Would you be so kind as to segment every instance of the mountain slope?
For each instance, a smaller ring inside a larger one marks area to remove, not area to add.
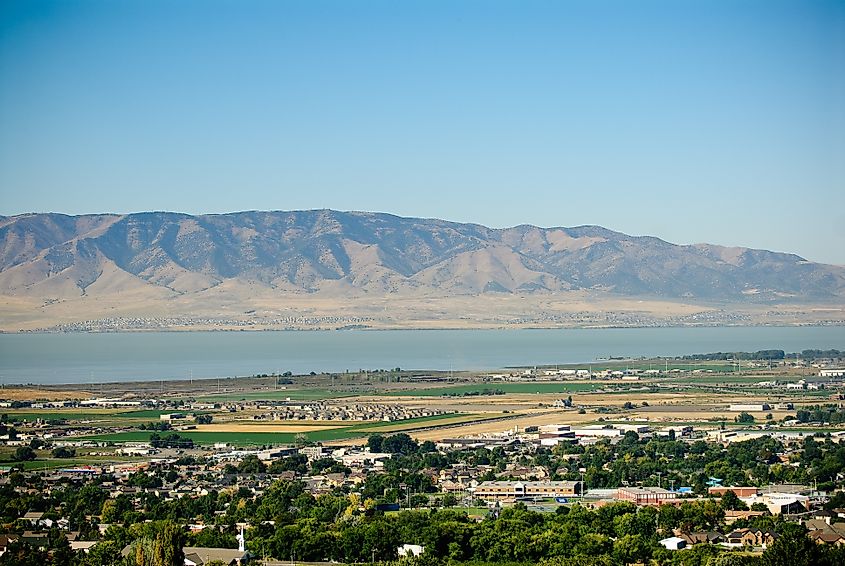
[[[634,237],[595,226],[547,229],[525,225],[502,229],[430,219],[404,218],[387,214],[317,210],[285,212],[249,212],[196,216],[165,212],[112,215],[29,214],[0,219],[0,295],[62,300],[97,292],[105,297],[129,286],[152,289],[154,298],[192,296],[231,281],[278,294],[353,295],[467,295],[509,293],[530,294],[585,290],[634,297],[645,296],[665,299],[757,303],[784,300],[841,303],[845,297],[845,268],[809,262],[793,254],[708,245],[678,246],[653,237]]]

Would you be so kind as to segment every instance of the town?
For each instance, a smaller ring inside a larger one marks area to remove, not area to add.
[[[799,548],[818,564],[840,564],[845,554],[845,375],[836,356],[795,362],[745,361],[741,374],[731,360],[684,368],[684,361],[611,361],[591,367],[532,368],[476,375],[368,371],[365,390],[330,375],[288,376],[282,386],[277,375],[228,382],[222,393],[214,380],[189,385],[207,393],[175,389],[161,397],[139,397],[130,384],[110,397],[82,396],[65,388],[41,391],[43,398],[3,400],[0,433],[5,461],[0,468],[0,564],[153,565],[165,552],[186,564],[390,563],[693,564],[771,564]]]

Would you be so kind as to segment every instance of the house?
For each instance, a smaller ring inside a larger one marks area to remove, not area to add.
[[[683,538],[673,536],[659,541],[660,544],[669,550],[678,550],[686,548],[687,544]]]
[[[6,552],[9,545],[10,544],[18,541],[18,537],[15,535],[4,534],[0,536],[0,558]]]
[[[70,548],[74,551],[81,551],[87,555],[92,547],[98,543],[98,541],[70,541]]]
[[[839,546],[845,545],[845,524],[839,523],[829,523],[823,519],[812,519],[804,522],[805,527],[808,529],[808,536],[816,542],[820,544],[831,544]]]
[[[841,546],[845,545],[845,536],[836,532],[831,532],[819,530],[808,532],[809,538],[820,544],[829,544],[837,546]]]
[[[228,566],[241,566],[247,564],[252,556],[248,551],[234,549],[222,548],[190,547],[183,547],[184,561],[184,566],[203,566],[213,562],[221,562]],[[133,552],[133,547],[131,544],[124,547],[121,552],[122,556],[127,557]]]
[[[713,531],[694,532],[692,533],[683,532],[679,529],[675,529],[674,535],[685,540],[688,546],[692,546],[698,544],[715,544],[723,542],[725,540],[724,536],[720,533]]]
[[[721,544],[732,547],[741,547],[746,546],[766,548],[776,540],[777,534],[771,531],[760,529],[752,529],[744,528],[733,531],[726,536],[726,542]]]
[[[397,548],[397,553],[399,557],[414,556],[420,556],[424,551],[424,546],[417,545],[413,544],[404,544]]]
[[[43,512],[28,512],[21,518],[28,521],[29,521],[32,526],[36,526],[42,518],[44,514]]]

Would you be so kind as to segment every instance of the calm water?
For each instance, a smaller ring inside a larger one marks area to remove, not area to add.
[[[79,383],[237,376],[289,371],[299,373],[400,367],[404,369],[466,369],[489,370],[518,365],[592,362],[598,357],[676,355],[722,351],[781,349],[793,352],[808,348],[835,348],[845,350],[845,327],[733,327],[729,328],[652,328],[618,329],[374,331],[272,332],[117,333],[101,334],[0,334],[0,377],[4,383]]]

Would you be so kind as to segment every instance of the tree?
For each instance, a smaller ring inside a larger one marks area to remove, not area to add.
[[[196,416],[196,420],[197,424],[209,424],[211,423],[213,419],[213,415],[209,414],[200,414]]]
[[[71,449],[64,447],[58,447],[53,449],[51,453],[54,458],[71,458],[76,456],[76,452],[75,449]]]
[[[183,548],[185,544],[185,535],[181,527],[171,521],[167,521],[163,523],[154,543],[153,566],[184,566],[184,557]]]
[[[731,490],[727,490],[723,495],[721,499],[721,504],[723,509],[728,510],[747,510],[747,505],[739,499],[737,495]]]
[[[731,552],[725,552],[711,558],[706,562],[706,566],[752,566],[759,563],[759,558],[756,556],[743,553]],[[701,546],[710,546],[708,545],[698,545]]]
[[[750,414],[744,411],[735,418],[735,422],[743,424],[752,424],[755,422],[755,418]]]
[[[400,454],[407,455],[416,453],[419,447],[416,441],[414,441],[407,433],[398,433],[384,438],[382,445],[382,450],[394,454]]]
[[[119,564],[121,560],[121,549],[114,541],[102,541],[92,547],[89,551],[84,562],[85,566],[111,566],[115,564]]]
[[[31,461],[36,459],[36,455],[33,449],[28,446],[21,446],[16,449],[14,459],[20,462],[27,461]]]
[[[823,564],[823,551],[820,546],[808,537],[804,528],[796,524],[786,524],[776,540],[763,554],[761,561],[762,566],[815,566]]]
[[[256,455],[252,454],[243,458],[236,468],[240,474],[253,474],[264,473],[268,470],[266,466]]]
[[[308,469],[308,458],[304,455],[300,454],[296,454],[291,456],[278,459],[272,462],[269,468],[269,472],[272,474],[278,474],[287,471],[293,471],[302,474],[307,473]],[[332,463],[336,463],[335,462],[332,458]]]
[[[23,541],[9,542],[5,552],[0,559],[0,563],[4,566],[30,566],[33,564],[46,564],[48,563],[46,554],[35,548]]]
[[[623,564],[644,563],[648,563],[652,552],[647,538],[640,534],[626,535],[616,540],[613,546],[613,553]]]
[[[379,434],[373,434],[368,436],[367,445],[371,452],[379,453],[382,452],[382,447],[384,440],[384,436]]]

